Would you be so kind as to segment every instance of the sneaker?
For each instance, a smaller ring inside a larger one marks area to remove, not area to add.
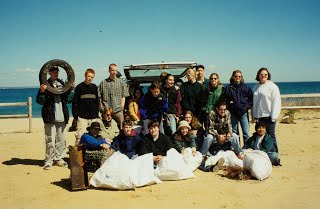
[[[222,169],[224,163],[224,159],[222,158],[218,160],[216,164],[210,167],[210,171],[212,172],[216,172]]]
[[[63,159],[61,159],[57,161],[56,160],[55,165],[56,165],[60,167],[68,167],[67,161],[66,163]]]
[[[45,170],[50,170],[52,166],[51,164],[45,164],[43,168]]]

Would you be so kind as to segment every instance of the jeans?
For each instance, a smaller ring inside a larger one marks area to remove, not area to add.
[[[212,143],[216,143],[217,141],[217,139],[210,134],[207,134],[207,135],[204,139],[201,150],[202,155],[206,155],[211,156],[211,153],[208,152],[210,147]],[[229,139],[227,140],[231,142],[231,145],[236,155],[238,155],[242,150],[240,146],[239,137],[239,136],[234,133],[232,133],[231,137],[227,138]]]
[[[267,156],[268,155],[270,160],[273,165],[277,165],[279,161],[278,160],[279,156],[277,152],[267,152]]]
[[[240,116],[239,116],[235,114],[231,114],[231,119],[232,129],[233,133],[237,134],[239,137],[239,130],[238,123],[239,121],[242,128],[244,144],[246,144],[246,143],[249,138],[249,134],[250,130],[248,114],[247,112]]]
[[[236,155],[238,155],[241,151],[242,153],[242,150],[240,146],[240,142],[239,137],[237,134],[233,133],[232,134],[232,135],[229,139],[228,137],[228,141],[232,142],[231,143],[231,145]]]
[[[144,135],[147,135],[149,133],[148,126],[151,120],[152,119],[144,119],[142,120],[143,122],[142,134]],[[163,126],[161,128],[161,122],[160,122],[160,126],[159,128],[161,133],[164,133]],[[159,122],[160,121],[159,119],[155,119]]]
[[[143,127],[142,131],[143,135],[147,135],[149,133],[148,126],[148,125],[150,121],[150,119],[144,119],[143,122]]]
[[[169,120],[171,132],[171,134],[174,134],[176,131],[177,124],[176,123],[176,119],[174,114],[168,114],[167,116]],[[160,125],[160,132],[166,134],[164,128],[164,124],[163,120],[161,120]]]
[[[45,138],[45,145],[46,149],[45,160],[45,164],[51,164],[52,166],[53,161],[57,161],[61,159],[65,156],[66,142],[66,140],[64,132],[66,125],[64,122],[56,122],[53,124],[44,124]]]
[[[201,149],[201,151],[199,151],[203,154],[201,155],[210,155],[212,154],[208,153],[209,148],[215,139],[216,142],[217,140],[212,136],[214,135],[208,134],[207,135],[204,139],[203,142]]]
[[[117,123],[119,130],[123,129],[122,128],[122,124],[124,120],[124,118],[123,111],[121,111],[114,113],[112,116],[113,118]]]
[[[206,172],[210,172],[210,169],[211,165],[209,166],[205,166],[205,164],[206,158],[204,158],[198,168],[200,170]]]
[[[263,123],[267,124],[268,128],[267,129],[267,133],[272,137],[274,141],[274,146],[275,144],[277,151],[278,149],[277,141],[276,139],[275,132],[276,122],[272,122],[271,117],[262,117],[264,118],[260,118],[259,117],[258,122],[265,122]]]

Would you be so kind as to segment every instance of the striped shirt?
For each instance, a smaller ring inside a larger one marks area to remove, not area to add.
[[[114,80],[111,80],[110,77],[101,82],[99,85],[98,90],[98,94],[101,99],[102,99],[103,105],[106,109],[107,108],[111,107],[115,113],[122,111],[121,100],[124,96],[125,97],[129,96],[128,88],[126,83],[121,79],[116,77]]]

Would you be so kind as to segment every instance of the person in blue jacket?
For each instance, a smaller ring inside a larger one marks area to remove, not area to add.
[[[107,151],[111,148],[111,144],[108,142],[98,134],[101,132],[100,122],[93,122],[87,129],[88,133],[83,134],[80,140],[79,144],[84,144],[86,145],[86,149],[90,151],[101,150],[107,150]]]
[[[128,156],[128,158],[132,158],[132,156],[136,155],[136,148],[137,144],[141,139],[139,135],[132,129],[133,122],[129,119],[125,119],[123,123],[123,127],[119,134],[114,140],[112,143],[112,148]]]
[[[221,99],[223,99],[227,104],[227,108],[231,114],[231,119],[232,129],[233,133],[239,135],[238,123],[240,122],[243,134],[243,140],[245,144],[249,137],[249,123],[248,110],[251,109],[253,102],[253,95],[252,91],[248,85],[244,83],[242,72],[239,70],[234,70],[230,79],[230,84],[225,87],[223,91]]]
[[[157,120],[160,124],[163,114],[168,111],[168,103],[165,97],[161,92],[160,94],[160,82],[156,81],[150,84],[149,90],[142,98],[140,101],[139,108],[139,112],[144,125],[143,132],[144,135],[148,134],[148,123],[153,119]]]

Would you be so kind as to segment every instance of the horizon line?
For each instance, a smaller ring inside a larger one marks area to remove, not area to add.
[[[13,88],[39,88],[39,86],[0,86],[0,89]],[[310,82],[310,83],[313,82],[320,82],[320,81],[272,81],[275,83],[295,83]],[[250,84],[259,83],[256,81],[252,82],[246,82],[244,83]],[[221,83],[224,84],[230,84],[228,83]]]

